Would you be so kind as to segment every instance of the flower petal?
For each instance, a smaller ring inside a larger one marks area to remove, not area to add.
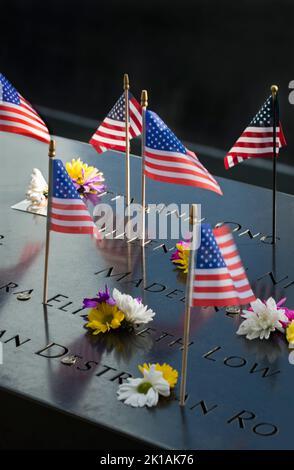
[[[150,388],[147,393],[146,398],[147,398],[146,403],[147,406],[150,407],[156,406],[158,402],[159,396],[158,392],[152,388]]]
[[[262,301],[259,298],[254,301],[250,303],[250,304],[252,308],[255,313],[260,313],[265,310],[264,309],[265,307]]]
[[[96,308],[99,300],[96,298],[86,298],[83,300],[83,304],[84,308]]]
[[[274,298],[271,297],[267,299],[266,304],[267,308],[271,311],[276,311],[277,309],[276,300],[275,302]]]
[[[159,381],[158,381],[156,385],[154,386],[157,392],[161,395],[166,397],[170,395],[170,386],[168,382],[164,379],[163,378]]]
[[[145,406],[147,399],[145,394],[135,393],[131,395],[125,400],[125,404],[135,407],[141,407]]]

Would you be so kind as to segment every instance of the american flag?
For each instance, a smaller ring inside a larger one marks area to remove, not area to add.
[[[45,124],[40,117],[31,106],[17,91],[1,72],[0,74],[0,131],[9,132],[23,135],[34,138],[48,144],[50,140],[49,132]]]
[[[52,194],[50,218],[50,230],[57,232],[77,234],[92,234],[97,237],[97,228],[85,204],[78,193],[73,184],[61,160],[55,159],[53,162],[53,173]]]
[[[244,305],[255,300],[255,297],[252,291],[231,233],[227,226],[220,227],[213,230],[209,224],[202,224],[201,229],[201,244],[196,253],[195,260],[193,283],[192,306],[217,306]]]
[[[184,146],[157,114],[151,111],[146,111],[146,125],[145,148],[144,155],[145,165],[144,172],[146,176],[155,180],[164,182],[187,185],[195,186],[210,190],[222,195],[222,192],[217,182],[200,162],[195,154],[184,147]]]
[[[90,144],[95,148],[98,153],[101,153],[109,149],[124,152],[126,149],[125,124],[125,95],[123,94],[116,103],[90,140]],[[141,107],[135,98],[129,92],[129,128],[130,138],[141,135],[142,130],[142,112]]]
[[[273,109],[273,99],[271,95],[265,102],[259,111],[226,156],[225,155],[224,162],[225,168],[228,169],[236,165],[246,159],[266,157],[273,157],[273,120],[274,116]],[[278,154],[280,148],[286,145],[286,142],[281,125],[279,121],[278,103],[276,103],[276,123],[279,123],[276,129],[276,153]]]

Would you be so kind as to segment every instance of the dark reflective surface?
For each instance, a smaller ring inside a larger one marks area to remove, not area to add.
[[[5,19],[0,32],[4,45],[9,37],[9,47],[4,47],[0,52],[2,71],[26,98],[34,104],[96,120],[103,119],[122,91],[122,73],[129,72],[132,92],[139,97],[142,89],[146,88],[150,95],[150,107],[155,110],[179,137],[187,141],[229,150],[268,95],[270,84],[277,83],[280,87],[281,117],[289,147],[282,158],[292,164],[293,143],[291,137],[293,125],[294,111],[288,100],[290,80],[294,80],[291,64],[294,43],[293,26],[293,0],[247,0],[240,2],[229,0],[183,0],[139,1],[96,0],[71,1],[70,13],[67,2],[56,0],[48,2],[11,0],[4,3],[2,13]],[[60,120],[49,113],[43,116],[49,127],[51,133],[88,141],[96,125],[86,128],[77,120],[73,122]],[[25,27],[25,33],[20,41],[18,35],[11,35],[11,31],[21,31]],[[248,56],[250,67],[243,63]]]
[[[52,234],[49,279],[49,305],[44,309],[41,302],[42,294],[45,229],[46,218],[13,210],[9,207],[23,198],[32,168],[37,167],[47,175],[47,146],[22,137],[1,134],[1,159],[5,178],[1,180],[0,231],[1,283],[0,338],[4,345],[4,364],[0,366],[0,386],[27,396],[39,403],[45,403],[59,410],[118,431],[161,447],[196,449],[231,449],[292,448],[292,419],[291,402],[294,368],[289,364],[287,344],[281,335],[267,342],[249,342],[235,334],[240,320],[238,316],[226,315],[224,310],[216,312],[212,309],[193,309],[189,360],[188,397],[185,409],[180,408],[176,399],[164,400],[157,409],[132,409],[116,401],[116,391],[120,378],[138,374],[137,365],[145,361],[166,362],[181,370],[181,340],[183,333],[185,283],[169,261],[170,253],[158,248],[156,241],[145,248],[145,260],[143,264],[140,247],[119,241],[105,241],[96,243],[87,236]],[[234,234],[250,278],[258,295],[262,297],[287,295],[289,307],[294,306],[294,281],[292,237],[293,227],[293,197],[279,193],[279,240],[275,253],[271,245],[260,241],[261,235],[270,234],[271,192],[219,178],[224,194],[223,198],[211,193],[182,186],[172,186],[147,180],[147,202],[193,202],[202,204],[202,216],[212,223],[227,221],[243,226]],[[156,311],[156,316],[148,331],[141,328],[132,336],[127,335],[92,338],[84,328],[85,312],[81,310],[83,297],[92,297],[106,282],[111,288],[116,287],[135,296],[139,296]],[[116,193],[124,192],[124,159],[118,154],[98,155],[87,145],[57,137],[57,154],[65,161],[77,155],[89,163],[95,164],[104,172],[108,189]],[[139,201],[140,159],[132,158],[132,196]],[[33,289],[31,301],[17,301],[17,292]],[[61,364],[61,358],[70,354],[78,356],[75,365]],[[239,236],[247,229],[261,234],[252,239],[248,235]],[[108,201],[114,196],[108,193],[103,200]],[[169,241],[167,245],[170,249],[175,242]],[[245,421],[236,417],[240,412]],[[267,273],[274,271],[272,279]]]

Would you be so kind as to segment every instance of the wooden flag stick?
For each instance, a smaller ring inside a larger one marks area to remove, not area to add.
[[[51,139],[49,145],[49,150],[48,154],[49,158],[48,185],[48,191],[47,214],[46,235],[45,258],[44,278],[43,293],[43,304],[46,304],[48,299],[48,264],[49,260],[50,238],[50,218],[52,195],[53,168],[53,160],[55,156],[55,140]]]
[[[193,240],[194,232],[194,225],[197,220],[197,204],[192,204],[190,211],[190,230],[192,233],[191,246],[189,254],[189,263],[187,280],[186,291],[185,311],[184,328],[183,342],[182,361],[181,380],[180,389],[180,406],[185,406],[186,388],[187,374],[188,352],[189,344],[190,322],[190,313],[192,300],[193,286],[194,267],[195,251],[194,246],[195,240]]]
[[[280,124],[276,122],[277,120],[277,100],[278,86],[272,84],[271,89],[273,105],[273,177],[272,198],[273,196],[272,203],[272,244],[276,244],[276,210],[277,206],[276,202],[277,184],[277,163],[276,158],[277,160],[276,143],[276,130],[277,124]]]
[[[130,203],[130,147],[129,124],[129,79],[128,74],[124,74],[123,85],[124,89],[125,103],[125,136],[126,144],[125,167],[125,186],[126,202],[126,206],[129,207]]]
[[[141,187],[141,194],[142,216],[142,235],[141,246],[145,246],[145,209],[146,203],[145,192],[146,188],[145,175],[144,171],[145,169],[145,146],[146,124],[146,111],[148,104],[148,94],[146,90],[142,90],[141,97],[142,119],[142,143],[141,150],[142,164]]]

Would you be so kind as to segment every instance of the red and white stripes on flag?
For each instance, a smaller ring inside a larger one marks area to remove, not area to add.
[[[44,122],[32,107],[17,91],[6,78],[3,74],[0,73],[0,131],[14,133],[28,136],[46,143],[50,142],[49,132]]]
[[[153,111],[146,111],[146,128],[144,158],[144,171],[145,175],[154,180],[170,183],[187,185],[199,187],[210,190],[222,195],[221,188],[217,182],[201,163],[195,154],[191,151],[185,148],[179,140],[159,117]]]
[[[56,232],[78,234],[92,234],[96,231],[96,227],[90,214],[84,202],[80,199],[61,199],[52,197],[51,206],[51,220],[50,229]]]
[[[90,140],[90,144],[95,148],[99,154],[108,150],[115,150],[125,152],[126,148],[125,114],[125,95],[123,94],[116,103]],[[130,139],[140,135],[142,131],[142,111],[140,105],[129,91],[129,129]]]
[[[96,237],[98,237],[98,230],[90,214],[86,205],[78,193],[61,160],[57,159],[53,159],[53,171],[52,194],[50,198],[50,213],[48,214],[50,217],[50,230],[63,233],[80,234],[92,234]]]
[[[260,128],[252,127],[245,128],[245,130],[226,156],[224,161],[226,170],[247,159],[256,158],[273,157],[273,128],[271,127]],[[286,141],[280,124],[276,129],[276,151],[278,156],[280,148],[286,145]]]
[[[209,172],[205,168],[194,153],[186,149],[186,155],[174,152],[162,152],[145,147],[145,175],[152,179],[159,181],[170,183],[194,186],[213,191],[221,195],[223,194],[219,185]]]
[[[251,288],[232,235],[228,227],[224,226],[212,230],[208,224],[203,224],[201,228],[201,244],[196,253],[193,284],[192,306],[216,306],[245,305],[255,300],[255,296]]]
[[[254,158],[273,158],[274,155],[273,150],[274,129],[273,124],[273,106],[272,97],[269,97],[260,110],[245,130],[225,157],[224,162],[225,168],[228,169],[247,159]],[[276,122],[280,124],[276,128],[276,155],[278,155],[280,148],[286,145],[286,142],[281,125],[278,118],[278,108]]]

